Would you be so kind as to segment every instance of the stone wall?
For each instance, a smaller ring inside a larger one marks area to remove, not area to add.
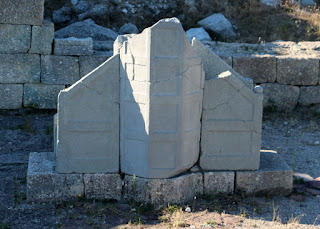
[[[320,93],[319,66],[320,54],[318,50],[319,42],[277,42],[267,43],[262,45],[226,43],[218,42],[210,48],[217,54],[228,64],[235,70],[243,76],[253,79],[254,83],[263,87],[264,91],[264,107],[272,110],[291,111],[298,106],[307,106],[318,107],[320,104]]]
[[[43,0],[33,0],[31,4],[25,4],[25,1],[19,0],[13,4],[8,1],[1,2],[1,9],[3,13],[0,17],[0,109],[20,109],[24,107],[31,107],[39,109],[57,109],[57,96],[60,90],[71,85],[95,68],[110,57],[110,55],[93,55],[92,44],[92,40],[88,39],[75,39],[71,40],[65,39],[55,44],[54,39],[54,24],[43,20]],[[12,8],[14,4],[18,10]]]
[[[38,109],[57,109],[57,96],[59,91],[71,85],[105,61],[110,57],[110,53],[102,52],[94,53],[91,39],[54,39],[54,23],[43,20],[44,0],[32,0],[32,4],[27,4],[22,0],[17,0],[15,4],[5,1],[0,3],[0,7],[4,13],[0,15],[0,90],[0,109],[20,109],[24,107],[32,107]],[[279,42],[261,45],[247,44],[229,44],[219,42],[210,46],[224,61],[245,77],[253,78],[254,83],[259,84],[264,88],[264,107],[281,110],[290,111],[299,105],[320,107],[319,59],[320,60],[319,46],[318,42],[301,42],[297,44],[293,42]]]

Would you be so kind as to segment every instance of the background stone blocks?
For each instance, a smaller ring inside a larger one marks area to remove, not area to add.
[[[264,94],[263,103],[264,108],[270,108],[279,110],[284,111],[291,111],[295,108],[298,103],[300,92],[300,90],[298,86],[294,86],[277,84],[278,83],[272,84],[267,83],[265,84],[260,84],[263,89]]]
[[[121,174],[85,174],[84,177],[85,190],[85,194],[86,198],[91,199],[108,199],[119,200],[121,199],[122,189],[122,181],[120,175]]]
[[[44,9],[44,0],[1,0],[0,3],[1,14],[0,15],[0,24],[17,24],[36,25],[40,25],[42,24]]]
[[[56,109],[57,107],[57,99],[59,92],[65,88],[65,86],[63,85],[56,85],[36,84],[25,84],[24,87],[24,105],[28,107],[32,107],[40,109]]]
[[[260,169],[256,171],[236,171],[236,191],[243,192],[248,195],[253,194],[260,194],[279,195],[283,195],[285,196],[290,194],[292,190],[293,184],[293,171],[281,157],[274,151],[261,151],[261,162]]]
[[[43,54],[48,55],[52,53],[52,44],[54,36],[54,25],[52,22],[44,21],[43,20],[43,24],[40,26],[33,26],[32,28],[32,32],[31,47],[29,51],[29,53]]]
[[[0,53],[27,53],[30,47],[31,41],[31,26],[27,25],[18,25],[0,24]],[[2,12],[2,10],[1,5],[2,1],[1,0],[0,4],[1,14]],[[4,0],[7,1],[11,1],[9,0]],[[2,13],[0,16],[1,17]]]
[[[23,84],[0,84],[0,109],[18,109],[22,108],[23,88]]]
[[[300,87],[300,91],[299,104],[303,105],[304,106],[308,106],[314,104],[320,104],[320,86],[310,86],[306,87]]]
[[[0,83],[40,83],[40,56],[35,54],[0,54]]]
[[[124,179],[124,200],[134,200],[138,202],[145,203],[153,204],[158,208],[165,206],[169,203],[179,203],[181,204],[191,200],[195,197],[203,194],[203,175],[200,173],[188,173],[190,174],[180,175],[180,176],[168,179],[152,179],[136,177],[126,175]]]
[[[234,191],[235,171],[215,171],[213,172],[204,172],[204,194],[207,195],[214,195],[219,193],[228,194],[232,194]]]
[[[69,38],[56,38],[54,41],[54,54],[57,55],[70,55],[77,56],[88,55],[92,55],[93,53],[93,41],[91,37],[89,38],[76,38],[73,37]]]
[[[279,84],[296,85],[296,86],[301,85],[314,85],[318,84],[319,80],[319,59],[315,59],[307,58],[308,59],[299,58],[277,57],[277,81]]]
[[[80,79],[79,70],[79,61],[78,57],[68,56],[45,55],[41,55],[41,83],[48,84],[65,84],[65,85],[74,83]]]
[[[238,72],[239,74],[249,78],[253,79],[253,83],[274,83],[276,80],[276,58],[274,57],[267,57],[243,56],[239,56],[237,57],[233,57],[233,66],[234,70]]]

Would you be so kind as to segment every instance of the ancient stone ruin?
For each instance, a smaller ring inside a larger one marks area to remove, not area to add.
[[[27,197],[30,201],[64,200],[83,195],[87,198],[130,199],[162,206],[168,203],[182,203],[191,199],[197,195],[217,193],[231,193],[240,189],[246,193],[265,191],[287,195],[292,189],[292,171],[275,152],[262,152],[260,162],[260,150],[262,107],[262,87],[253,88],[252,80],[242,77],[202,44],[195,39],[190,43],[179,21],[173,18],[162,20],[137,35],[119,36],[114,45],[114,55],[101,65],[68,88],[60,92],[58,99],[58,112],[55,118],[54,139],[55,153],[30,153],[28,174]]]

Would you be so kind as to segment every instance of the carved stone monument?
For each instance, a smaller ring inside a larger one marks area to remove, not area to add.
[[[200,167],[206,170],[257,170],[260,166],[260,153],[261,133],[262,111],[262,88],[258,86],[253,91],[252,86],[252,81],[241,76],[228,66],[218,57],[211,51],[198,41],[193,40],[193,47],[202,58],[204,67],[206,74],[206,81],[204,91],[204,95],[202,119],[201,148]]]
[[[201,63],[201,58],[194,52],[186,35],[178,19],[167,19],[160,21],[152,27],[145,29],[142,33],[131,38],[124,42],[120,51],[121,68],[120,73],[121,80],[120,103],[121,129],[120,133],[121,171],[128,174],[149,178],[166,178],[171,177],[191,168],[198,161],[200,134],[204,74]]]
[[[60,92],[58,99],[58,112],[55,117],[54,138],[55,153],[31,153],[29,159],[27,190],[28,201],[66,200],[80,195],[88,198],[97,199],[134,200],[159,206],[165,206],[169,203],[183,203],[198,195],[220,192],[225,193],[232,193],[236,190],[252,193],[258,191],[275,192],[286,195],[290,193],[292,186],[292,171],[288,168],[278,168],[284,163],[276,163],[280,157],[276,154],[262,153],[262,161],[260,170],[260,149],[262,106],[262,87],[253,87],[252,80],[243,78],[200,42],[193,40],[191,45],[179,21],[174,18],[161,20],[153,26],[144,30],[141,34],[119,36],[114,45],[114,55],[109,59],[70,87]],[[273,177],[281,177],[284,183],[274,182],[270,179],[259,179],[270,175],[270,171]]]

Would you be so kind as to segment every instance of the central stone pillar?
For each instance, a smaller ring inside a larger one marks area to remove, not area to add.
[[[202,104],[204,80],[204,73],[201,63],[201,58],[194,52],[184,31],[179,21],[175,18],[162,20],[153,26],[144,30],[141,34],[130,37],[123,44],[120,50],[120,80],[121,84],[120,97],[120,122],[121,126],[120,139],[121,172],[147,178],[169,178],[189,169],[197,162],[199,155],[199,148]]]

